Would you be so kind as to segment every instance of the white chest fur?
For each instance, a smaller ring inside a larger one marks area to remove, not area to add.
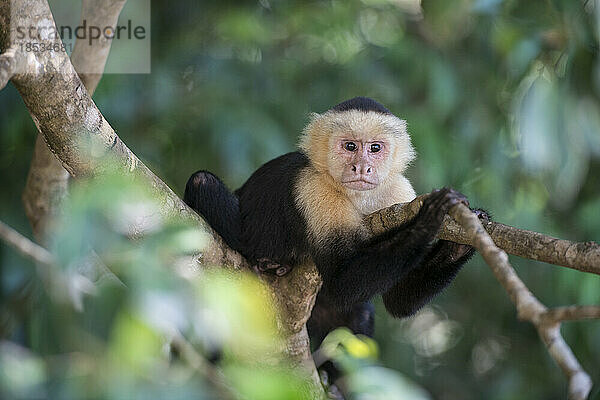
[[[369,235],[363,224],[363,217],[373,212],[397,203],[412,201],[415,197],[415,193],[410,183],[404,176],[400,175],[395,179],[389,179],[387,184],[369,191],[355,191],[346,189],[335,183],[331,177],[326,174],[317,172],[313,167],[309,166],[300,173],[295,189],[296,205],[305,219],[311,239],[318,241],[340,231],[351,231],[365,236]]]

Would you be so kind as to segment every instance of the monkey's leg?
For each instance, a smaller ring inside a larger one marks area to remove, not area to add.
[[[317,350],[326,336],[335,329],[341,327],[349,328],[355,334],[360,334],[372,337],[374,332],[374,309],[373,304],[369,302],[365,302],[354,305],[349,312],[344,312],[337,309],[334,306],[324,295],[318,294],[311,316],[307,323],[307,327],[311,343],[311,348]],[[335,383],[337,379],[341,376],[341,372],[332,360],[321,359],[317,356],[314,358],[318,368],[326,372],[329,384]],[[318,351],[313,354],[318,354]]]
[[[383,294],[383,302],[389,313],[398,318],[412,315],[427,303],[450,283],[464,264],[471,258],[475,251],[471,246],[443,240],[439,240],[418,267],[411,271],[387,292]],[[489,217],[485,211],[477,209],[472,211],[482,220],[489,220]]]
[[[364,302],[356,304],[352,307],[350,311],[342,311],[336,308],[334,304],[323,294],[319,293],[316,300],[310,317],[307,323],[307,327],[311,343],[311,347],[315,349],[319,347],[325,337],[333,330],[340,327],[346,327],[356,334],[362,334],[371,337],[374,331],[374,307],[371,302]]]
[[[376,294],[387,292],[391,288],[410,271],[418,266],[431,249],[431,244],[440,228],[444,216],[451,207],[459,203],[466,203],[466,198],[461,194],[453,190],[445,188],[434,192],[425,200],[417,216],[406,224],[377,236],[363,245],[357,251],[338,263],[334,260],[316,259],[317,265],[323,277],[323,289],[339,308],[349,310],[353,305],[370,299]]]
[[[191,176],[186,185],[184,196],[184,202],[199,213],[218,234],[222,237],[229,247],[237,251],[241,251],[241,245],[240,241],[241,231],[241,224],[238,198],[232,193],[228,189],[220,179],[212,173],[205,171],[198,171]]]

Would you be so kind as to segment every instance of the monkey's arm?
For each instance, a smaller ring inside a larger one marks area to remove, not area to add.
[[[390,314],[398,318],[409,316],[413,314],[426,304],[446,287],[454,278],[463,265],[471,258],[475,251],[471,246],[443,240],[439,240],[417,268],[411,271],[387,292],[383,294],[384,305]],[[472,210],[480,219],[488,221],[491,219],[488,213],[480,208]]]
[[[377,294],[384,293],[388,291],[412,270],[417,267],[430,251],[431,243],[434,239],[449,208],[460,202],[466,202],[464,196],[457,192],[450,189],[442,189],[435,192],[425,200],[419,214],[406,224],[377,236],[364,244],[352,254],[336,262],[336,260],[316,257],[315,261],[323,277],[323,289],[332,302],[340,309],[348,309],[354,304],[368,300]]]
[[[460,269],[471,257],[474,253],[474,249],[470,246],[447,241],[440,240],[425,258],[420,265],[411,271],[388,291],[383,294],[383,302],[388,312],[395,317],[399,318],[409,316],[413,314],[426,304],[452,281]]]

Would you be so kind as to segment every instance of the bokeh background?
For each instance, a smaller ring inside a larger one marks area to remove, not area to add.
[[[152,74],[142,75],[104,75],[94,97],[101,111],[129,147],[180,195],[189,175],[200,168],[214,171],[232,188],[238,187],[260,164],[293,149],[310,112],[322,112],[338,102],[359,95],[374,98],[407,121],[419,157],[407,173],[419,193],[450,185],[467,195],[473,205],[490,210],[497,221],[575,241],[600,240],[600,2],[592,0],[503,1],[491,0],[235,1],[206,2],[183,0],[172,2],[152,2]],[[390,319],[378,303],[377,338],[381,363],[411,379],[437,399],[565,399],[566,381],[544,348],[532,326],[518,321],[513,305],[478,255],[459,275],[454,284],[416,317],[403,321]],[[69,346],[62,319],[83,317],[50,304],[32,263],[0,243],[0,335],[33,348],[47,356]],[[32,237],[20,199],[24,186],[37,130],[16,90],[10,85],[0,93],[0,219]],[[521,277],[542,302],[550,306],[599,303],[600,277],[517,258],[510,258]],[[600,321],[563,324],[564,336],[594,381],[600,383]],[[57,338],[50,344],[39,344],[50,330]],[[600,398],[597,386],[590,398]]]

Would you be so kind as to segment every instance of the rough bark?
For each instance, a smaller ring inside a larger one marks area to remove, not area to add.
[[[63,168],[59,159],[51,152],[44,139],[44,135],[38,134],[26,183],[22,198],[26,214],[30,222],[36,241],[46,245],[48,234],[52,229],[49,225],[57,214],[63,199],[67,194],[70,174]],[[92,96],[102,76],[102,72],[106,63],[112,42],[101,35],[100,39],[93,41],[91,45],[87,40],[77,40],[70,58],[73,64],[90,96]],[[86,20],[89,26],[114,26],[126,0],[83,0],[81,21]]]
[[[156,199],[161,203],[160,214],[175,215],[195,221],[210,234],[206,249],[198,258],[203,265],[222,265],[234,268],[247,268],[247,262],[236,252],[228,248],[206,223],[181,200],[166,184],[150,171],[120,139],[96,107],[66,54],[41,52],[26,54],[28,61],[26,70],[0,72],[9,76],[22,97],[38,129],[54,155],[61,161],[61,165],[74,177],[101,174],[109,161],[112,167],[117,166],[121,171],[145,182],[152,190]],[[314,265],[307,265],[280,279],[264,278],[281,313],[278,323],[286,344],[284,351],[293,362],[304,366],[310,375],[316,398],[324,395],[308,346],[308,338],[304,324],[310,315],[310,311],[320,285],[320,279]],[[0,0],[0,45],[2,49],[10,49],[9,21],[15,26],[35,26],[41,21],[53,20],[47,2],[43,0],[19,0],[13,3],[18,8],[13,11],[14,20],[10,21],[10,0]],[[132,233],[136,234],[136,227],[132,227]]]
[[[17,51],[17,47],[13,46],[5,50],[0,56],[0,89],[4,88],[13,75],[18,71],[22,69],[26,65],[26,61],[24,56],[21,52]]]
[[[600,245],[594,242],[587,242],[579,243],[555,238],[539,233],[516,228],[495,222],[484,222],[483,226],[494,242],[496,246],[510,254],[591,273],[600,274]],[[398,204],[376,212],[366,217],[366,221],[372,232],[379,233],[392,227],[400,225],[414,217],[418,212],[426,195],[421,195],[410,203]],[[461,225],[448,216],[447,216],[437,238],[464,244],[473,244],[472,239]]]

